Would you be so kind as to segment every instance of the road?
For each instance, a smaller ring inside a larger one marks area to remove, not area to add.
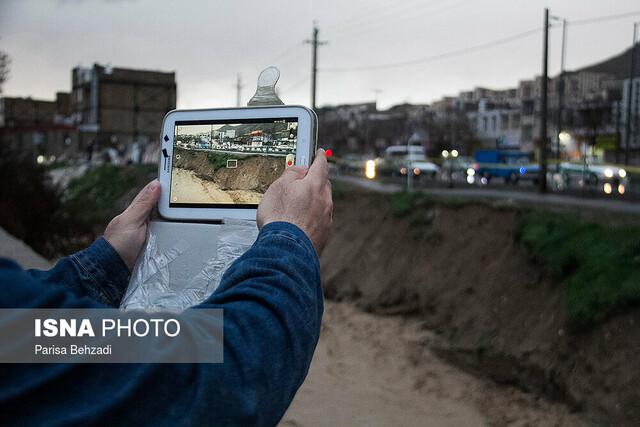
[[[640,204],[616,199],[591,199],[562,194],[555,194],[551,193],[543,194],[493,188],[469,186],[465,188],[425,188],[417,190],[423,193],[442,196],[461,197],[481,199],[503,199],[560,206],[580,207],[635,214],[640,214]],[[347,183],[373,191],[390,194],[405,190],[406,186],[399,183],[385,183],[375,180],[332,173],[330,177],[333,181]]]

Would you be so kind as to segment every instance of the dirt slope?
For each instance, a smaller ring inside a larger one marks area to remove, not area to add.
[[[322,258],[325,291],[328,298],[353,301],[360,307],[373,312],[412,315],[422,320],[439,335],[431,345],[435,352],[471,371],[486,375],[501,383],[511,384],[583,410],[594,419],[632,425],[640,415],[640,336],[638,312],[616,318],[588,334],[573,336],[565,331],[561,288],[548,279],[531,263],[513,238],[516,212],[479,205],[469,205],[458,208],[434,206],[430,213],[433,222],[427,227],[417,227],[392,216],[386,196],[349,193],[335,201],[333,235]]]
[[[326,301],[320,340],[307,377],[280,424],[286,426],[350,426],[355,425],[378,426],[465,426],[494,425],[576,426],[585,424],[579,414],[571,414],[566,406],[549,402],[511,387],[500,386],[491,381],[468,374],[435,356],[429,345],[437,337],[421,321],[403,316],[382,316],[364,313],[348,303]]]
[[[285,165],[284,157],[260,155],[247,157],[243,155],[239,156],[236,168],[220,168],[214,171],[214,166],[208,159],[209,152],[203,151],[198,151],[176,148],[176,154],[173,167],[194,171],[196,176],[204,180],[212,181],[219,185],[220,189],[234,191],[238,190],[253,191],[263,194],[272,182],[276,180],[284,171]]]

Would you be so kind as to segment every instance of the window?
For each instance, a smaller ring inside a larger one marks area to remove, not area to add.
[[[516,113],[511,116],[511,121],[510,128],[512,129],[516,129],[520,127],[520,115]]]
[[[507,130],[509,127],[509,115],[507,114],[502,114],[501,117],[501,130]]]
[[[534,109],[534,105],[533,101],[524,101],[522,105],[522,115],[528,116],[533,115]]]
[[[522,140],[528,142],[533,140],[533,126],[531,125],[523,125],[522,128]]]

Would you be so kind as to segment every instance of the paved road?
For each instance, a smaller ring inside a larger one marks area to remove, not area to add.
[[[629,202],[620,200],[592,199],[552,193],[544,194],[487,188],[470,187],[468,188],[436,188],[422,189],[418,191],[428,194],[484,199],[488,198],[499,199],[506,199],[538,203],[576,207],[581,207],[636,214],[640,214],[640,203]],[[335,181],[347,183],[378,192],[389,194],[404,190],[405,186],[398,183],[387,183],[351,176],[332,174],[330,178]]]

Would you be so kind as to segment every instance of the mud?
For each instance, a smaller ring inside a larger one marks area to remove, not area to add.
[[[467,373],[436,356],[430,345],[439,338],[418,319],[400,315],[384,316],[365,313],[346,302],[326,301],[320,340],[307,377],[281,422],[283,426],[369,425],[418,426],[468,426],[489,425],[550,426],[578,426],[586,423],[580,414],[571,413],[570,408],[524,392],[515,387],[499,385],[490,380]]]
[[[387,196],[349,193],[334,200],[334,227],[332,236],[321,260],[325,293],[328,298],[353,302],[362,309],[378,314],[399,314],[420,320],[437,335],[429,345],[435,353],[473,373],[489,377],[499,383],[512,386],[549,400],[566,404],[592,421],[632,425],[640,416],[640,343],[640,310],[613,319],[588,333],[573,335],[566,331],[562,289],[533,264],[514,239],[514,229],[518,213],[508,209],[496,209],[483,205],[465,205],[457,208],[434,205],[424,221],[417,225],[391,215]]]
[[[214,165],[209,159],[210,152],[190,150],[175,148],[173,168],[193,171],[198,178],[216,183],[222,191],[251,191],[263,194],[272,182],[276,180],[285,170],[285,158],[280,156],[252,155],[237,155],[237,167],[233,168],[220,167],[216,170]]]

